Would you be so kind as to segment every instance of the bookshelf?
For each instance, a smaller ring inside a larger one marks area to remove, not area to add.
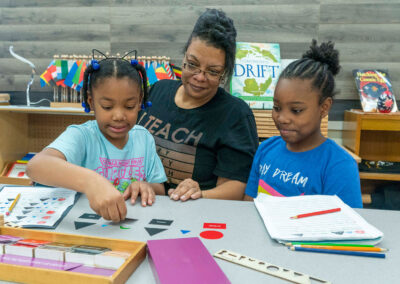
[[[370,160],[378,160],[396,162],[400,162],[400,112],[387,114],[379,113],[367,113],[360,110],[349,110],[344,112],[343,145],[363,159]],[[365,172],[360,172],[360,179],[365,180],[400,181],[400,174],[379,173]]]
[[[28,185],[30,180],[14,178],[10,178],[3,176],[12,162],[22,158],[27,152],[39,152],[61,134],[69,124],[80,124],[88,120],[94,119],[93,113],[86,114],[81,108],[61,107],[62,108],[41,107],[0,106],[0,131],[1,135],[0,144],[0,172],[2,176],[0,176],[0,183],[7,184],[15,184]]]

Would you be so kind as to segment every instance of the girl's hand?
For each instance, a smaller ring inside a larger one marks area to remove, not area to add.
[[[94,188],[86,192],[85,193],[89,201],[91,207],[97,214],[101,216],[106,220],[111,220],[114,222],[118,222],[125,219],[127,213],[127,209],[123,198],[120,192],[113,187],[107,180],[105,183],[101,183],[100,186]]]
[[[195,199],[202,198],[202,192],[200,188],[199,183],[191,179],[184,179],[175,189],[171,189],[167,192],[171,199],[185,201],[189,199]]]
[[[130,196],[131,202],[131,204],[134,204],[139,194],[141,195],[141,204],[144,208],[147,205],[152,205],[155,201],[155,193],[152,187],[148,182],[140,181],[136,181],[132,183],[131,183],[127,189],[125,191],[123,195],[124,200],[127,200]]]

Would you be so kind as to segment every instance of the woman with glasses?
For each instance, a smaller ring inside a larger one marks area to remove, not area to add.
[[[225,91],[220,85],[231,78],[234,66],[236,46],[236,30],[231,19],[221,10],[208,9],[199,17],[184,49],[184,55],[182,67],[182,81],[163,80],[156,83],[151,89],[149,99],[152,103],[152,107],[143,110],[139,116],[139,124],[147,128],[153,135],[156,142],[158,154],[162,161],[168,180],[166,184],[166,190],[171,199],[184,201],[197,198],[242,199],[254,155],[258,145],[258,140],[254,116],[246,103]]]

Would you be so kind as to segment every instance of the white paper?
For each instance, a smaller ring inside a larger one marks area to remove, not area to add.
[[[279,241],[329,241],[358,240],[362,241],[369,240],[379,240],[383,237],[383,233],[368,223],[350,207],[346,204],[337,196],[323,195],[313,195],[290,197],[276,197],[261,193],[260,192],[254,202],[258,210],[271,237]],[[337,212],[296,219],[291,219],[290,217],[302,214],[325,210],[333,209],[341,207],[341,211]]]
[[[30,226],[41,227],[54,226],[56,222],[60,219],[68,208],[74,204],[75,198],[77,192],[62,188],[54,188],[33,186],[35,187],[4,187],[0,193],[0,214],[3,214],[6,222],[13,222],[20,226]],[[6,216],[6,213],[9,209],[13,201],[20,192],[21,195],[15,206],[9,216]]]

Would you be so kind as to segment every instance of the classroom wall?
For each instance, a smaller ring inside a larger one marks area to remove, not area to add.
[[[14,45],[14,51],[32,61],[35,65],[39,75],[45,70],[54,54],[89,54],[92,48],[113,53],[120,53],[137,48],[139,55],[153,56],[170,56],[172,62],[181,65],[183,46],[197,18],[206,7],[222,8],[234,20],[238,33],[238,41],[263,42],[280,42],[282,58],[297,58],[307,49],[312,38],[335,41],[340,53],[342,72],[336,77],[339,93],[330,116],[329,135],[340,140],[344,109],[361,108],[351,71],[355,68],[381,68],[388,69],[392,79],[395,95],[400,99],[400,0],[266,0],[199,0],[195,1],[181,0],[70,0],[66,1],[38,0],[0,0],[0,92],[11,92],[13,104],[24,104],[26,85],[30,78],[30,67],[12,58],[8,51],[10,45]],[[31,101],[44,97],[51,98],[52,91],[50,87],[40,88],[38,75],[32,87]]]

